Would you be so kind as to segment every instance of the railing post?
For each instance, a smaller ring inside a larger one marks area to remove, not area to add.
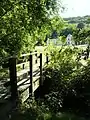
[[[25,64],[23,64],[22,67],[22,69],[25,69]],[[24,56],[22,58],[24,61]]]
[[[9,68],[10,78],[11,92],[11,98],[12,100],[16,100],[18,97],[17,84],[17,77],[16,64],[16,57],[12,58],[10,58],[9,61]]]
[[[31,86],[29,95],[31,92],[31,96],[35,95],[34,94],[33,89],[33,55],[30,54],[30,82]]]
[[[42,73],[42,53],[40,53],[40,86],[44,85],[43,84]]]
[[[48,58],[48,53],[46,53],[46,63],[47,65],[49,61]]]
[[[35,63],[37,63],[37,50],[35,51],[36,53],[35,55],[36,57]]]

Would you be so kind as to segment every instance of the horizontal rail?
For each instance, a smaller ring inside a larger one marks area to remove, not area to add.
[[[17,87],[21,86],[22,85],[28,81],[29,81],[30,84],[30,76],[27,77],[27,78],[20,80],[22,81],[17,82]]]
[[[9,62],[8,60],[9,66],[10,78],[10,82],[8,82],[4,85],[7,87],[7,86],[11,86],[12,89],[10,89],[11,91],[11,96],[13,100],[14,98],[14,100],[18,98],[16,97],[20,97],[17,95],[21,95],[17,93],[19,93],[24,94],[21,92],[25,92],[25,90],[28,91],[29,95],[33,95],[35,90],[42,85],[43,84],[41,84],[43,80],[41,79],[43,79],[42,74],[43,76],[43,67],[45,67],[45,62],[47,61],[46,57],[47,56],[41,53],[43,52],[34,52],[30,53],[24,54],[18,57],[19,56],[14,56],[10,57]],[[20,70],[19,68],[20,66]]]
[[[29,53],[25,54],[20,55],[20,57],[30,56],[29,55],[31,54]]]
[[[18,77],[27,73],[30,71],[29,68],[28,69],[24,69],[18,72],[17,73],[17,77]]]
[[[33,83],[34,83],[38,80],[40,79],[40,73],[39,76],[33,77]]]
[[[26,56],[38,54],[40,52],[30,52],[32,53],[23,54],[19,57],[25,57]]]
[[[23,85],[18,87],[18,91],[19,93],[23,92],[32,85],[30,83],[29,81],[28,83],[26,83]]]
[[[17,64],[16,67],[23,66],[21,65],[29,64],[29,60],[28,62],[25,62]]]

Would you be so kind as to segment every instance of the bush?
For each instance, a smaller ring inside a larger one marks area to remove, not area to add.
[[[88,111],[89,113],[90,107],[89,108],[90,104],[90,74],[89,76],[90,70],[90,60],[87,60],[87,64],[85,67],[81,62],[80,57],[77,55],[79,55],[83,52],[82,51],[81,49],[67,47],[65,48],[61,48],[59,51],[57,48],[53,49],[52,53],[50,53],[51,58],[51,62],[50,63],[46,69],[45,75],[46,79],[44,83],[43,90],[46,95],[48,93],[45,98],[46,103],[55,113],[55,111],[59,111],[62,109],[60,108],[65,109],[76,112],[77,113],[84,113],[87,115]],[[47,87],[47,92],[46,90]],[[78,54],[79,52],[80,54]],[[80,59],[77,59],[78,58]]]

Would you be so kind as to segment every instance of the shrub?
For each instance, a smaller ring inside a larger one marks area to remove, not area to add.
[[[59,111],[62,108],[70,110],[76,112],[83,112],[86,114],[89,112],[90,108],[89,109],[90,103],[89,105],[90,101],[90,74],[89,76],[90,70],[90,60],[87,60],[87,65],[85,66],[82,64],[79,56],[82,52],[82,50],[74,47],[74,48],[67,47],[65,48],[62,47],[59,51],[57,48],[53,49],[52,53],[50,53],[51,58],[51,62],[50,63],[46,69],[46,70],[45,74],[46,78],[43,89],[44,93],[47,94],[48,93],[45,98],[46,103],[55,113],[55,111]],[[46,89],[46,87],[47,88],[47,92]],[[45,92],[46,90],[46,93]]]

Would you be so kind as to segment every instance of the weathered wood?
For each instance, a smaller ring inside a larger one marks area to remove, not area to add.
[[[35,63],[37,63],[37,50],[36,52],[35,50],[36,54],[35,53],[36,58]]]
[[[48,56],[48,52],[46,55],[46,63],[48,64],[49,61]]]
[[[28,77],[18,82],[17,85],[18,87],[23,85],[24,84],[25,84],[28,80],[30,85],[30,76],[26,76]]]
[[[29,54],[34,55],[38,52],[32,52]]]
[[[39,77],[34,83],[33,89],[34,91],[40,86],[39,79]]]
[[[28,74],[29,70],[30,72],[29,68],[25,69],[24,69],[18,72],[17,73],[17,77],[18,77],[25,74],[25,73]]]
[[[18,88],[19,94],[26,90],[26,89],[30,87],[30,81],[29,80],[27,81],[22,85],[19,87]]]
[[[26,54],[23,54],[19,57],[23,57],[31,55],[35,55],[37,52],[36,50],[35,52],[31,52]]]
[[[28,96],[28,89],[29,91],[29,97],[30,95],[34,96],[34,93],[38,87],[40,87],[40,89],[43,84],[43,66],[45,66],[47,62],[47,65],[49,61],[48,58],[48,54],[44,56],[42,53],[38,53],[38,55],[36,50],[36,52],[22,55],[22,57],[29,55],[27,59],[29,60],[26,62],[22,61],[22,63],[18,64],[17,64],[16,60],[18,59],[14,57],[13,57],[9,59],[9,64],[10,78],[11,94],[12,97],[11,98],[15,100],[15,99],[19,98],[20,94],[21,94],[20,91],[23,91],[24,92],[21,96],[25,93],[24,101],[26,96],[26,100]],[[18,71],[17,71],[19,67],[20,65],[20,69],[22,66],[22,70]],[[7,86],[9,84],[8,82]],[[27,94],[26,92],[27,90]]]
[[[23,64],[26,65],[30,63],[28,62],[24,62],[16,65],[18,67],[23,66]]]
[[[25,54],[23,54],[19,57],[23,57],[28,56],[31,54],[29,53]]]
[[[18,98],[17,83],[17,78],[16,65],[16,58],[10,58],[9,61],[9,67],[10,77],[11,91],[11,99],[15,100],[16,99]]]
[[[33,77],[33,83],[34,83],[38,80],[40,80],[40,75],[38,73],[38,76]]]
[[[42,53],[40,53],[40,86],[44,85],[43,84],[42,77]]]
[[[33,77],[41,75],[40,74],[40,69],[37,69],[37,70],[33,72]]]
[[[20,94],[21,101],[19,102],[24,103],[29,97],[29,86],[27,84],[27,88]],[[26,87],[26,86],[25,85],[25,87]]]
[[[25,67],[25,64],[23,64],[22,69],[26,68]]]
[[[31,88],[29,94],[31,93],[32,97],[34,93],[33,92],[33,55],[30,55],[30,80]]]

